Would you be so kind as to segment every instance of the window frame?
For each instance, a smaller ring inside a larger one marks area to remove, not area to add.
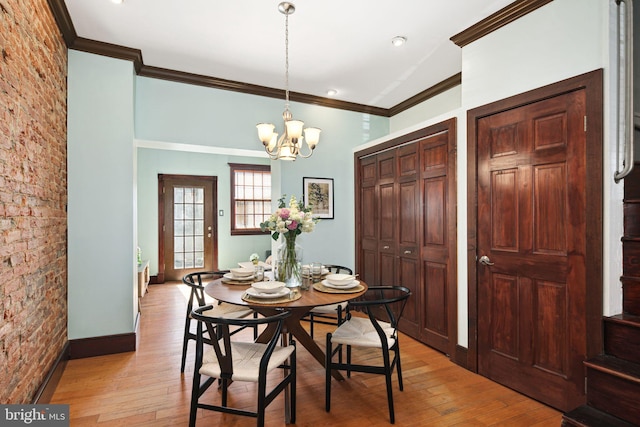
[[[245,164],[229,163],[230,171],[230,202],[231,208],[230,231],[231,235],[257,235],[268,234],[268,231],[263,232],[260,228],[238,228],[236,224],[236,204],[237,200],[235,196],[236,182],[236,172],[241,171],[255,171],[268,172],[271,176],[271,170],[270,165],[256,164]],[[256,200],[271,201],[271,197],[270,199],[254,199]]]

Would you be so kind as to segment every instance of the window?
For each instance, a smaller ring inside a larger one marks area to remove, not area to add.
[[[231,175],[231,235],[262,234],[260,223],[265,221],[271,214],[271,180],[270,165],[229,164]]]

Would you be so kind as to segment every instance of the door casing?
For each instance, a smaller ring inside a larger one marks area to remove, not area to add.
[[[586,359],[599,354],[602,349],[602,333],[601,329],[602,309],[602,283],[603,279],[602,252],[603,229],[602,224],[603,199],[602,194],[602,150],[603,132],[602,128],[603,106],[602,85],[603,71],[600,69],[473,109],[468,111],[467,157],[468,189],[467,211],[468,225],[467,265],[468,271],[468,311],[469,325],[466,367],[474,372],[478,372],[478,284],[477,247],[478,204],[477,125],[479,120],[484,117],[577,90],[584,90],[586,94],[586,164],[587,175],[585,184],[587,209],[586,218],[587,225],[586,276],[586,311],[585,316],[587,336]],[[458,358],[459,362],[464,362],[464,358]]]
[[[211,262],[215,271],[218,267],[218,236],[217,232],[218,228],[216,212],[217,212],[217,176],[200,176],[182,175],[158,174],[158,272],[157,277],[154,283],[165,283],[165,247],[164,240],[165,226],[164,222],[165,218],[165,182],[167,179],[172,180],[183,180],[190,181],[197,180],[208,181],[213,185],[212,204],[212,216],[211,220],[212,228],[212,234],[211,238],[213,242],[212,255]]]

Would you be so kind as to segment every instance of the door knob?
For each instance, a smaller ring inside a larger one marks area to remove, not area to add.
[[[487,266],[494,265],[494,263],[490,261],[489,257],[485,255],[483,255],[479,260],[480,264],[487,265]]]

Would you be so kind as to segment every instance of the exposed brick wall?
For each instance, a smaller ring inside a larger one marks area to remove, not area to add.
[[[66,141],[66,93],[67,55],[64,43],[46,0],[0,0],[0,403],[30,403],[67,341],[67,223],[65,207],[67,202]]]

